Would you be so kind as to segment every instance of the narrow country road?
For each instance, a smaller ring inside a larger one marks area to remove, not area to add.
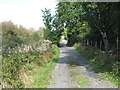
[[[90,70],[89,63],[86,62],[88,61],[85,61],[73,47],[62,47],[60,50],[60,59],[57,64],[56,63],[55,69],[53,73],[52,82],[51,80],[49,87],[47,88],[76,88],[80,87],[81,88],[116,88],[118,87],[114,85],[114,84],[107,80],[102,77],[96,73],[94,71]],[[81,80],[83,80],[83,77],[86,81],[85,83],[81,85],[81,83],[77,83]]]

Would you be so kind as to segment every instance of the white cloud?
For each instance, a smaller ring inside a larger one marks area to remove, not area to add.
[[[0,5],[0,22],[4,21],[8,21],[10,20],[14,23],[19,25],[20,24],[27,28],[33,27],[37,29],[41,26],[44,26],[42,19],[42,14],[41,9],[48,8],[50,8],[52,12],[52,14],[53,14],[55,10],[56,2],[55,0],[49,0],[49,2],[46,0],[41,0],[43,1],[31,2],[20,3],[12,4],[6,4]]]

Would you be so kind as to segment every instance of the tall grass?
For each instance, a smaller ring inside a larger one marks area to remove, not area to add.
[[[40,66],[43,65],[48,62],[49,59],[47,59],[45,60],[42,56],[45,54],[50,55],[50,59],[51,57],[54,53],[54,46],[50,45],[50,43],[46,43],[42,40],[43,41],[39,41],[35,43],[29,43],[29,45],[23,45],[19,47],[11,48],[3,48],[2,64],[3,81],[2,83],[3,87],[4,88],[13,88],[11,87],[18,88],[23,88],[24,86],[24,85],[21,81],[19,77],[20,71],[20,69],[24,67],[24,65],[28,64],[27,63],[31,64],[29,63],[34,63]]]
[[[2,68],[3,80],[2,84],[3,88],[7,87],[8,88],[14,87],[15,88],[20,88],[24,87],[24,85],[21,80],[19,75],[21,74],[21,69],[25,67],[26,64],[30,64],[33,63],[39,66],[41,66],[50,61],[49,60],[48,58],[51,58],[54,53],[54,49],[53,45],[51,45],[50,41],[48,42],[47,40],[43,40],[43,32],[40,31],[42,30],[34,31],[34,29],[27,29],[22,26],[19,26],[19,27],[10,21],[11,22],[2,22],[2,30],[4,32],[0,35],[4,36],[2,38],[2,45],[0,44],[2,47]],[[47,55],[47,58],[45,58],[45,55]],[[1,66],[1,62],[0,64]]]
[[[108,75],[110,80],[114,81],[116,84],[117,85],[119,85],[120,87],[120,80],[119,82],[120,76],[120,72],[119,74],[120,66],[119,68],[120,64],[120,63],[117,58],[117,55],[111,55],[104,53],[106,52],[101,51],[97,48],[90,46],[85,46],[81,43],[78,43],[73,46],[76,48],[76,49],[81,55],[82,56],[90,62],[90,64],[95,71],[104,73]]]
[[[46,57],[49,56],[45,54],[44,60],[47,59],[48,59],[49,62],[46,62],[48,63],[42,65],[42,66],[37,65],[32,63],[33,64],[26,64],[24,71],[23,69],[21,70],[24,72],[22,72],[20,76],[21,76],[22,81],[24,82],[25,88],[47,88],[50,82],[52,77],[52,73],[54,69],[54,67],[56,63],[57,60],[58,62],[59,58],[60,52],[59,48],[55,46],[54,49],[54,53],[51,59],[50,57],[48,58]],[[27,72],[26,70],[27,68]]]

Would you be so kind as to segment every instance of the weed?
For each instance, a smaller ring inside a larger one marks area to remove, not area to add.
[[[81,76],[77,77],[78,79],[77,78],[78,81],[76,85],[77,87],[81,87],[85,84],[89,82],[88,81],[85,77]]]
[[[47,63],[53,55],[54,53],[54,48],[56,47],[52,47],[48,44],[50,43],[44,43],[44,46],[41,42],[37,42],[33,44],[34,43],[32,43],[28,45],[30,46],[24,45],[20,47],[12,48],[13,49],[9,48],[5,49],[4,47],[3,51],[2,64],[3,82],[3,88],[9,87],[7,86],[17,88],[23,88],[24,86],[24,85],[21,81],[19,77],[20,71],[23,67],[24,66],[27,64],[29,64],[33,63],[39,66],[41,66]],[[44,58],[40,55],[43,55],[47,57],[48,58]],[[26,69],[31,70],[33,69],[30,67]],[[50,48],[52,49],[49,49]]]
[[[29,72],[27,74],[27,78],[23,78],[22,80],[26,82],[23,83],[25,84],[25,88],[47,88],[50,81],[51,80],[52,72],[54,69],[54,67],[56,63],[55,61],[59,60],[59,56],[60,52],[59,53],[59,48],[56,47],[55,49],[55,53],[53,57],[51,59],[50,57],[46,59],[49,59],[49,62],[41,66],[33,64],[29,64],[24,68],[32,68],[30,72],[30,70],[26,71]],[[28,82],[27,84],[28,81],[25,81],[28,77],[30,81],[31,80],[34,82],[29,81],[29,84]]]
[[[120,68],[119,69],[120,62],[117,61],[116,56],[117,55],[113,55],[112,57],[109,55],[105,53],[100,52],[99,49],[95,48],[91,46],[83,46],[83,44],[81,43],[77,43],[79,44],[75,44],[74,46],[76,49],[81,55],[82,56],[87,60],[89,61],[91,66],[96,72],[100,72],[105,74],[109,76],[108,79],[111,80],[117,84],[115,85],[120,85],[120,81],[118,80],[120,77],[119,78],[120,74],[119,72]]]

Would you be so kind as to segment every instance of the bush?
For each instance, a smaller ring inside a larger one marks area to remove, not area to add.
[[[3,82],[8,84],[9,86],[17,88],[24,87],[24,84],[22,87],[22,84],[19,78],[20,69],[26,64],[29,63],[34,63],[40,66],[48,62],[49,58],[51,58],[51,56],[55,53],[54,48],[55,47],[50,47],[52,46],[48,45],[48,43],[45,43],[42,41],[38,41],[38,42],[30,44],[29,42],[29,46],[25,45],[21,46],[23,47],[20,46],[13,49],[8,49],[3,51],[2,66],[3,64]],[[6,85],[3,85],[3,87],[6,87]],[[48,58],[43,58],[46,57]]]
[[[92,66],[96,71],[105,72],[110,72],[108,73],[112,72],[112,75],[117,76],[117,77],[120,76],[119,71],[120,70],[119,66],[120,64],[117,60],[117,59],[116,55],[112,55],[112,56],[101,51],[98,51],[100,50],[91,46],[87,46],[87,48],[85,45],[84,47],[82,43],[77,43],[79,44],[75,44],[74,46],[79,53],[89,61]]]

